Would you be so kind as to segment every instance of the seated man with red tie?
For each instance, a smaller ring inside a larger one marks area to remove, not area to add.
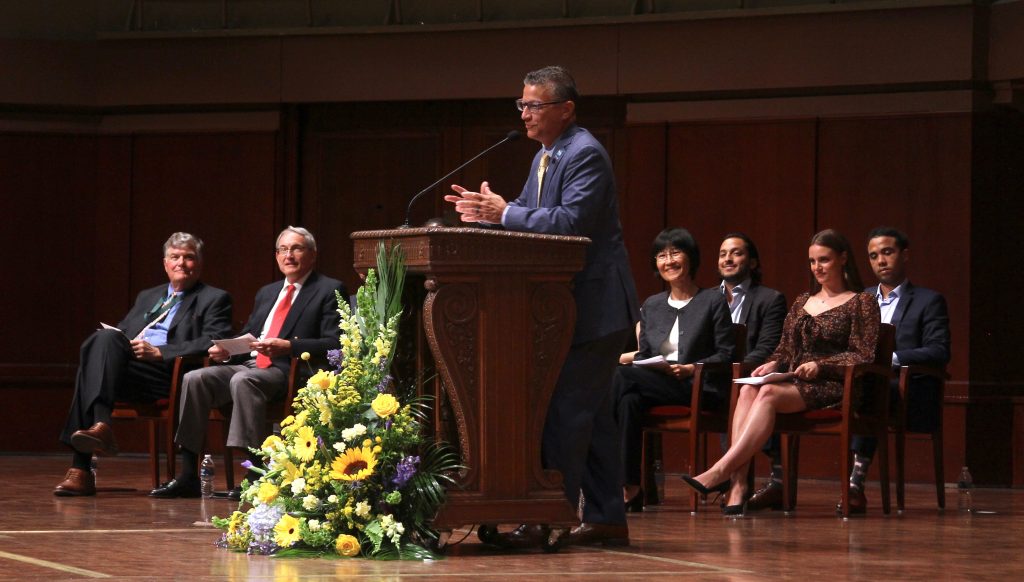
[[[276,244],[276,260],[285,280],[265,286],[256,293],[253,312],[241,334],[249,333],[258,338],[251,346],[251,354],[231,358],[227,350],[215,345],[208,350],[213,366],[189,372],[184,378],[180,407],[180,423],[174,439],[182,448],[183,460],[181,472],[173,480],[151,492],[152,498],[199,497],[198,459],[203,448],[210,409],[231,405],[232,411],[226,446],[245,449],[259,446],[268,434],[265,414],[266,404],[285,395],[291,358],[306,352],[322,359],[328,350],[339,348],[339,315],[335,291],[347,298],[347,291],[341,282],[313,271],[317,255],[316,243],[312,234],[304,228],[289,226],[279,234]]]
[[[53,491],[56,496],[90,496],[96,494],[95,481],[90,469],[92,454],[115,455],[118,448],[109,424],[115,401],[152,402],[168,396],[174,360],[178,356],[204,354],[211,344],[211,339],[226,337],[231,331],[232,298],[223,290],[203,284],[200,280],[203,262],[203,241],[186,232],[175,232],[163,244],[163,265],[169,282],[140,292],[133,307],[115,329],[99,329],[81,345],[79,366],[72,405],[60,440],[74,450],[71,469]]]

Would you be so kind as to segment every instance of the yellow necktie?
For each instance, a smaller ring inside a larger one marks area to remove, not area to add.
[[[538,209],[540,206],[542,189],[544,178],[549,163],[550,157],[546,151],[540,160],[537,172],[538,184],[537,205]]]

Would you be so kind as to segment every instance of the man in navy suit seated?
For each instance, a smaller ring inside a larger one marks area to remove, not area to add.
[[[870,231],[868,239],[868,257],[879,284],[864,290],[876,295],[880,308],[882,323],[892,323],[896,327],[895,350],[892,356],[892,367],[906,365],[923,365],[942,368],[950,361],[950,337],[948,312],[945,298],[936,291],[912,285],[907,276],[907,266],[910,260],[909,241],[906,234],[892,227],[880,227]],[[913,432],[930,432],[936,426],[942,412],[940,386],[933,378],[911,378],[907,396],[907,429]],[[874,437],[855,436],[851,444],[855,457],[850,479],[850,513],[864,513],[866,509],[864,482],[878,442]],[[896,380],[892,380],[894,398],[898,395]]]
[[[99,329],[82,343],[73,402],[60,440],[74,450],[71,467],[53,492],[58,496],[95,496],[95,481],[90,469],[92,455],[115,455],[119,450],[109,424],[115,401],[152,402],[168,397],[174,360],[177,356],[205,354],[213,339],[225,337],[231,332],[232,300],[228,293],[200,282],[203,263],[203,240],[188,233],[176,231],[163,245],[163,265],[169,282],[140,292],[133,307],[115,329]]]

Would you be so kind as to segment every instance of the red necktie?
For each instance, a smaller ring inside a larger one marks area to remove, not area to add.
[[[275,311],[268,331],[264,339],[279,337],[280,330],[291,306],[293,294],[295,289],[294,285],[288,285],[284,298],[279,302]],[[269,368],[271,365],[271,358],[261,353],[256,356],[256,364],[258,368]]]

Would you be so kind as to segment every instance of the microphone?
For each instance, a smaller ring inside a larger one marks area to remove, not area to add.
[[[518,130],[513,130],[508,132],[504,138],[479,153],[430,185],[415,195],[408,204],[405,221],[399,228],[410,228],[410,222],[411,210],[413,205],[417,199],[469,165],[492,150],[507,142],[516,140],[522,135]]]

